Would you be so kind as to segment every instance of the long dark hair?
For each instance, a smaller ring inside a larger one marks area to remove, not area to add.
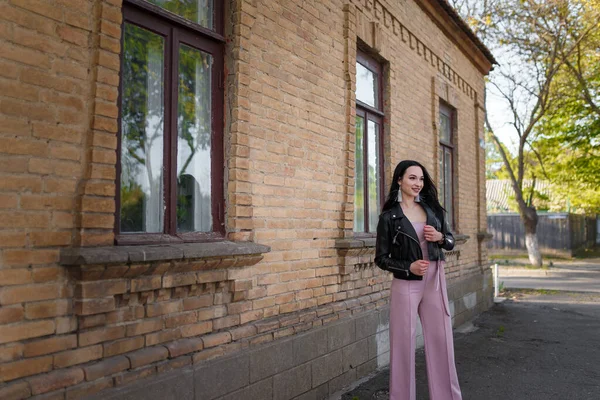
[[[419,162],[412,160],[403,160],[396,165],[393,176],[389,193],[386,201],[383,207],[383,212],[393,207],[397,202],[398,193],[400,189],[398,182],[410,166],[417,166],[422,169],[424,178],[423,187],[420,193],[420,197],[421,201],[428,205],[437,215],[442,216],[445,210],[438,201],[438,192],[426,168]]]

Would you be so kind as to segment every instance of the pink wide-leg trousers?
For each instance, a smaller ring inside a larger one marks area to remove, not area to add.
[[[443,268],[444,263],[432,261],[422,281],[412,281],[393,279],[391,290],[390,327],[390,400],[416,400],[415,367],[415,352],[417,321],[417,312],[420,317],[423,331],[430,400],[461,400],[461,394],[455,366],[452,329],[447,297],[445,278]]]

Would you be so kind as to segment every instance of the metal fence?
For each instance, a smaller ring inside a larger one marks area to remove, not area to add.
[[[561,213],[538,213],[538,220],[537,233],[540,252],[561,255],[572,256],[574,251],[583,248],[590,248],[597,244],[598,236],[598,228],[597,217],[577,214]],[[488,231],[494,236],[488,243],[488,249],[496,253],[513,253],[526,251],[524,226],[518,214],[501,213],[487,215]]]

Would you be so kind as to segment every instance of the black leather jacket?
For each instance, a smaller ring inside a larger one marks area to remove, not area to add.
[[[395,278],[409,280],[422,280],[422,276],[416,275],[409,271],[410,266],[414,261],[424,259],[417,235],[411,223],[404,214],[398,202],[394,207],[380,214],[377,230],[375,264],[384,270],[392,272]],[[444,240],[442,244],[435,242],[428,242],[428,257],[430,261],[445,260],[443,249],[450,251],[454,248],[455,240],[444,219],[443,215],[436,215],[430,207],[422,202],[420,204],[426,212],[426,222],[444,235]]]

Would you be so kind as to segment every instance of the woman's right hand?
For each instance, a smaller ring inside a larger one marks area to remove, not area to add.
[[[412,273],[419,276],[423,276],[426,272],[428,267],[429,267],[429,261],[423,260],[417,260],[412,263],[409,268]]]

